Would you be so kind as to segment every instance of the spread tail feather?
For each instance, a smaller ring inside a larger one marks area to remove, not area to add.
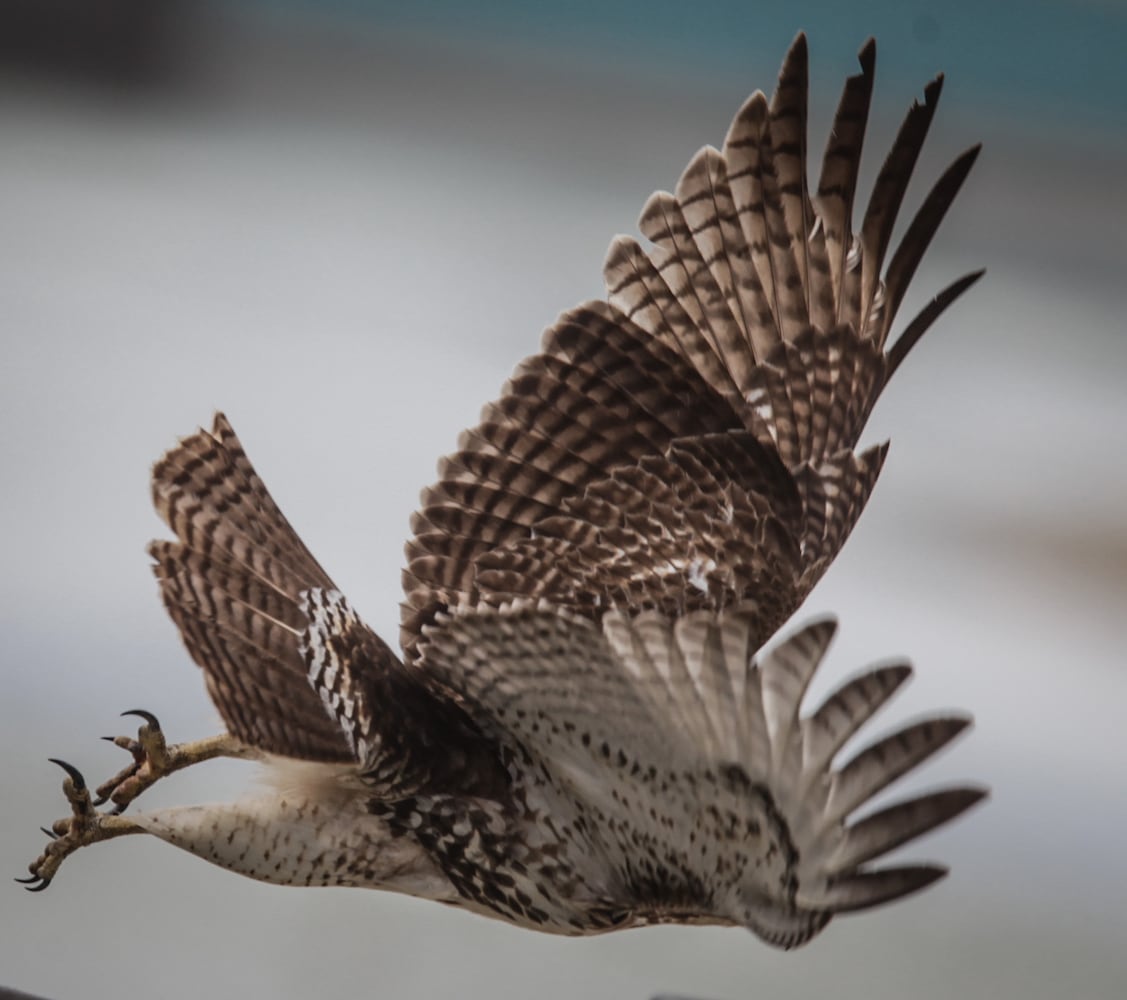
[[[193,659],[204,670],[210,695],[230,732],[246,743],[274,753],[313,760],[346,761],[354,759],[344,735],[323,707],[310,682],[300,643],[308,622],[301,605],[302,593],[313,588],[332,589],[332,582],[298,537],[258,477],[225,415],[216,413],[211,431],[202,430],[182,440],[153,466],[152,495],[157,512],[175,533],[179,541],[154,540],[148,548],[163,600]]]

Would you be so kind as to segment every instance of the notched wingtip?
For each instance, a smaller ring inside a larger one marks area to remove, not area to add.
[[[937,103],[942,92],[945,77],[944,73],[940,72],[924,87],[924,100],[925,106],[933,109]]]
[[[876,41],[874,37],[870,36],[859,50],[857,58],[865,75],[870,75],[874,72],[876,55]]]
[[[796,65],[805,66],[808,60],[808,40],[805,31],[799,29],[788,48],[780,72],[780,78],[786,75],[788,68]]]
[[[803,623],[802,632],[812,632],[822,639],[828,648],[828,644],[835,638],[839,627],[839,618],[832,612],[825,612],[815,615]]]
[[[904,894],[916,893],[931,886],[947,877],[951,870],[949,866],[937,863],[929,863],[916,866],[918,873],[918,882]]]
[[[965,804],[959,812],[963,812],[972,808],[988,800],[992,795],[992,790],[989,786],[977,784],[970,784],[960,787],[965,796]]]

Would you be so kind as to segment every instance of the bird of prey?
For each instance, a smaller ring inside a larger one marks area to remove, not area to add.
[[[153,467],[152,499],[176,539],[149,546],[161,596],[227,727],[222,736],[172,745],[147,711],[136,738],[116,737],[133,762],[91,794],[77,769],[60,761],[72,814],[55,823],[26,883],[43,890],[75,849],[122,835],[148,833],[242,875],[285,885],[357,886],[411,893],[545,932],[578,935],[666,922],[743,926],[779,948],[806,943],[838,913],[867,909],[924,888],[946,872],[933,864],[880,864],[886,853],[960,814],[984,795],[979,787],[949,787],[865,812],[873,797],[939,750],[970,723],[954,713],[918,720],[852,754],[843,748],[911,673],[902,661],[861,672],[808,712],[803,697],[836,629],[832,619],[817,620],[771,642],[835,557],[864,507],[886,454],[883,446],[854,450],[877,397],[914,343],[981,271],[954,282],[891,338],[896,313],[919,262],[978,153],[971,147],[940,176],[889,256],[892,230],[941,91],[940,76],[911,107],[879,172],[857,233],[851,221],[876,59],[872,41],[860,49],[860,72],[846,80],[816,186],[806,181],[807,43],[800,34],[786,55],[773,97],[757,92],[740,107],[722,145],[694,155],[673,190],[651,196],[638,224],[649,244],[618,236],[605,258],[606,297],[564,312],[445,459],[413,518],[404,574],[399,655],[367,627],[276,506],[224,415],[173,448]],[[160,777],[218,755],[262,761],[269,789],[226,804],[121,812]]]

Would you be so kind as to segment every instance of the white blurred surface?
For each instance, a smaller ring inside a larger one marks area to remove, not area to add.
[[[373,40],[334,66],[271,44],[221,56],[200,92],[132,102],[67,87],[10,87],[0,98],[1,299],[5,318],[0,373],[3,466],[0,600],[5,682],[0,701],[0,870],[16,876],[43,846],[37,828],[65,811],[51,755],[73,761],[95,782],[123,763],[97,736],[125,731],[116,714],[139,705],[158,713],[172,739],[203,737],[218,726],[201,681],[159,605],[142,546],[162,529],[147,503],[147,467],[167,445],[224,407],[268,486],[307,543],[376,629],[396,636],[401,550],[414,500],[442,455],[560,310],[601,293],[599,263],[612,233],[629,230],[651,189],[670,185],[697,146],[717,141],[748,89],[772,85],[778,59],[749,68],[746,88],[719,98],[702,87],[675,101],[676,82],[628,87],[612,72],[575,81],[529,61],[426,59],[424,51]],[[988,146],[917,279],[905,314],[959,274],[985,264],[991,273],[926,336],[876,410],[868,439],[895,438],[880,485],[855,535],[803,612],[836,611],[843,626],[817,693],[874,658],[909,652],[919,674],[883,722],[941,706],[972,709],[978,728],[921,780],[980,779],[994,786],[993,801],[912,853],[952,863],[953,877],[919,898],[874,914],[840,919],[798,955],[773,953],[744,932],[663,928],[579,942],[542,937],[417,901],[358,891],[288,891],[241,880],[159,843],[134,837],[79,853],[40,897],[0,886],[0,983],[53,997],[161,996],[642,997],[665,991],[708,997],[1119,997],[1127,988],[1123,917],[1127,674],[1122,643],[1127,577],[1123,267],[1127,254],[1121,181],[1127,160],[1118,141],[1068,149],[985,122],[958,86],[950,87],[920,169],[929,181],[971,140]],[[234,795],[250,770],[216,763],[178,776],[150,793],[154,804]],[[911,96],[878,84],[869,172]],[[850,73],[855,40],[813,38],[817,80]],[[811,147],[819,150],[837,89],[818,93]]]

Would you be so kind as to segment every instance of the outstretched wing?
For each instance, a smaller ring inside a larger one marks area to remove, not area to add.
[[[406,553],[401,641],[408,659],[416,655],[422,629],[445,609],[541,598],[595,621],[611,608],[674,614],[752,601],[752,643],[758,647],[795,609],[840,549],[868,498],[885,454],[882,446],[854,454],[863,425],[888,378],[937,315],[980,275],[971,273],[938,295],[888,348],[891,324],[917,265],[976,156],[977,146],[960,156],[935,185],[884,269],[893,224],[938,100],[941,78],[927,86],[923,103],[913,105],[878,176],[858,234],[852,231],[852,211],[873,76],[875,46],[871,41],[860,51],[861,72],[846,82],[814,195],[806,181],[807,49],[800,34],[786,57],[773,99],[752,95],[734,119],[722,151],[705,148],[688,165],[673,194],[655,193],[643,210],[639,227],[652,244],[648,250],[626,236],[613,241],[605,265],[608,299],[572,309],[544,334],[541,353],[527,359],[439,468],[439,481],[424,491]]]
[[[831,619],[808,624],[765,655],[755,655],[756,609],[738,606],[721,612],[697,611],[673,620],[651,610],[632,617],[609,611],[599,625],[544,604],[520,602],[498,608],[461,609],[428,629],[420,660],[430,674],[462,687],[469,707],[534,757],[528,772],[554,774],[598,817],[606,848],[644,914],[647,903],[659,909],[675,899],[704,916],[744,924],[774,944],[791,948],[815,934],[836,913],[870,908],[923,888],[946,872],[931,864],[873,867],[889,852],[961,814],[985,794],[979,787],[952,787],[912,797],[855,820],[875,796],[936,753],[969,725],[965,715],[940,715],[913,722],[836,763],[846,745],[912,673],[905,663],[890,663],[853,677],[808,715],[800,714],[805,694],[836,629]]]

